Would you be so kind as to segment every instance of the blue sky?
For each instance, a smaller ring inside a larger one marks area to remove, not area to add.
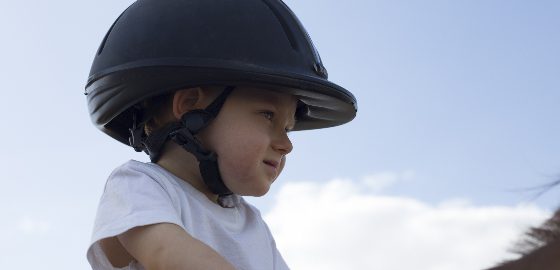
[[[527,194],[508,191],[546,182],[559,175],[560,126],[556,124],[560,111],[556,104],[560,97],[560,54],[556,53],[560,41],[558,12],[560,5],[552,1],[529,4],[525,1],[352,1],[342,5],[334,1],[322,1],[320,5],[292,0],[293,9],[310,9],[315,11],[299,15],[313,37],[333,80],[354,92],[359,102],[358,116],[354,122],[341,128],[302,135],[298,145],[302,160],[320,164],[321,172],[311,171],[309,177],[316,175],[323,179],[333,175],[358,177],[372,171],[395,170],[413,170],[418,179],[390,190],[396,194],[404,194],[436,202],[449,196],[465,197],[481,204],[492,203],[511,204],[527,198]],[[550,194],[536,202],[550,208],[558,205],[556,198]],[[294,174],[301,174],[305,167],[298,167]],[[313,137],[329,138],[327,142]],[[323,148],[327,154],[317,155]]]
[[[522,215],[516,216],[518,224],[536,224],[545,214],[560,205],[558,189],[532,200],[532,192],[517,190],[549,182],[560,177],[560,128],[558,124],[560,92],[560,34],[560,4],[556,1],[420,1],[318,0],[302,1],[286,0],[308,30],[329,72],[330,79],[350,90],[358,99],[358,115],[353,122],[337,128],[293,133],[294,150],[290,155],[286,169],[269,196],[252,200],[272,221],[278,215],[284,190],[304,186],[323,190],[336,179],[348,179],[356,189],[352,196],[406,198],[435,211],[444,202],[455,201],[472,208],[503,207],[513,215],[526,211],[518,205],[531,204],[525,223]],[[94,54],[103,36],[114,20],[131,2],[118,0],[82,1],[35,1],[8,1],[1,4],[0,26],[4,34],[0,46],[2,87],[0,113],[4,116],[1,159],[4,185],[0,192],[2,230],[6,239],[0,246],[0,254],[8,254],[9,260],[0,256],[0,267],[13,269],[17,261],[33,254],[44,260],[47,268],[74,269],[86,267],[85,254],[96,206],[106,178],[113,168],[131,158],[147,160],[145,156],[134,152],[95,129],[89,120],[83,89]],[[59,253],[46,252],[52,242],[60,242]],[[380,186],[376,190],[364,188],[363,182]],[[494,223],[489,220],[488,228],[501,228]],[[274,223],[272,228],[284,228]]]

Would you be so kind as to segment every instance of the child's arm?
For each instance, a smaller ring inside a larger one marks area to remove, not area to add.
[[[149,270],[164,269],[168,270],[179,269],[183,270],[188,269],[205,269],[235,270],[235,268],[219,254],[207,245],[191,236],[180,227],[174,224],[166,223],[161,223],[134,228],[118,236],[119,241],[132,257],[136,258],[145,268]]]

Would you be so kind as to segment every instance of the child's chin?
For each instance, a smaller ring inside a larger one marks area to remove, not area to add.
[[[246,194],[242,194],[245,196],[260,197],[261,197],[267,194],[270,188],[270,186],[266,186],[259,189],[254,189],[246,192]]]

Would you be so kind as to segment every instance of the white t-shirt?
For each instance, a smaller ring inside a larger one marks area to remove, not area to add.
[[[99,240],[118,235],[134,227],[158,223],[172,223],[181,227],[192,236],[202,241],[223,256],[239,270],[260,270],[273,269],[278,270],[289,269],[277,249],[273,237],[258,210],[249,204],[241,196],[235,196],[236,208],[223,208],[212,202],[203,194],[184,181],[154,163],[144,163],[132,160],[113,171],[106,184],[105,189],[100,201],[94,226],[91,244],[87,252],[87,257],[93,269],[118,269],[112,266],[100,247]],[[145,269],[137,262],[133,262],[129,266],[119,269],[136,270]]]

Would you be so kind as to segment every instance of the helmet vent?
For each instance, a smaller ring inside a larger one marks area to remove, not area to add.
[[[295,51],[299,51],[299,48],[294,34],[289,26],[287,20],[286,22],[285,17],[280,14],[280,11],[272,6],[273,4],[271,3],[267,0],[262,0],[262,1],[273,13],[278,21],[281,25],[288,39],[291,46]]]
[[[293,49],[300,52],[300,48],[307,48],[313,56],[313,68],[315,73],[325,79],[328,79],[328,73],[322,62],[322,61],[318,52],[308,33],[292,10],[281,0],[262,0],[274,14],[282,26],[288,38]],[[306,44],[299,44],[302,42],[296,39],[297,35],[292,31],[300,30],[299,34],[303,34]],[[282,16],[281,12],[285,12],[287,16]],[[287,21],[290,17],[292,21]],[[278,4],[271,2],[278,2]],[[277,6],[281,4],[281,7]]]
[[[314,64],[314,71],[320,76],[324,78],[328,78],[328,73],[326,69],[321,62]]]

